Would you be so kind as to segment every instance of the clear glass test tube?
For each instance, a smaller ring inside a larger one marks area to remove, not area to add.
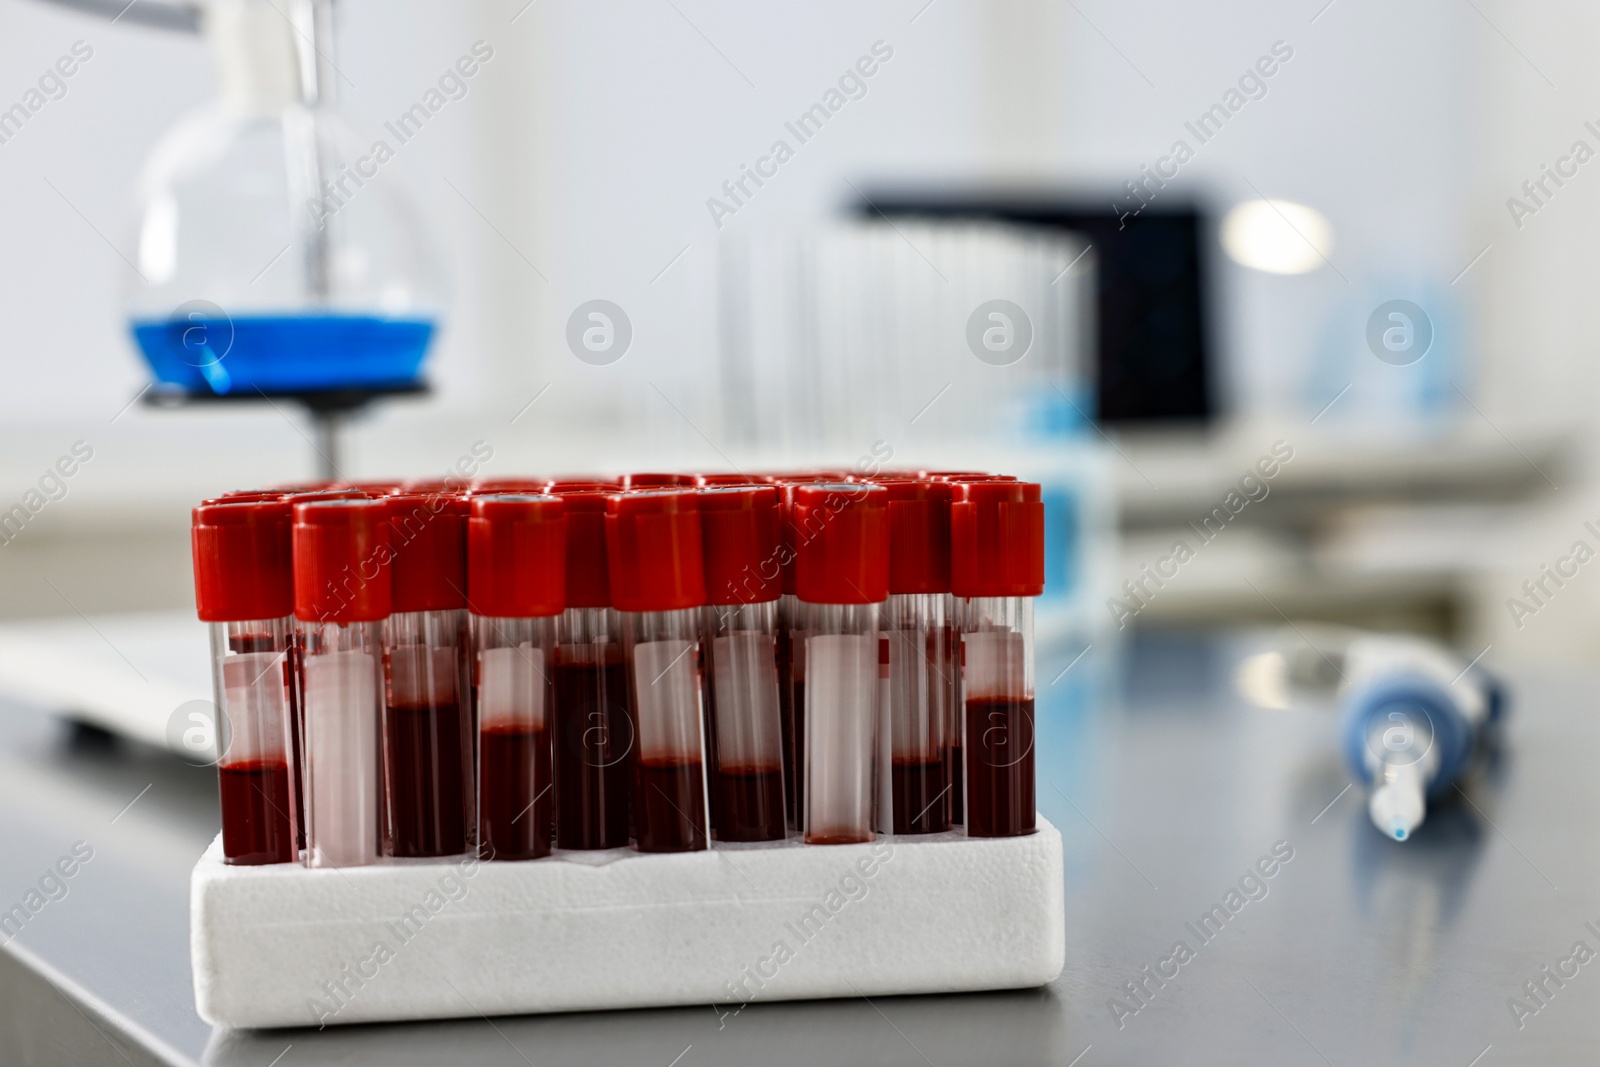
[[[969,836],[984,837],[1019,836],[1034,833],[1036,820],[1033,613],[1032,597],[983,597],[966,599],[961,602],[966,773],[966,825]]]
[[[702,700],[702,668],[697,609],[623,613],[625,646],[639,738],[635,783],[635,831],[639,850],[649,852],[693,851],[706,848],[708,839]]]
[[[293,663],[293,624],[292,513],[289,505],[271,493],[206,501],[193,510],[191,532],[197,613],[210,627],[216,721],[213,735],[218,770],[223,852],[226,863],[248,865],[288,862],[297,859],[300,833],[299,772]]]
[[[804,651],[795,691],[803,701],[803,832],[807,844],[864,843],[874,838],[875,784],[874,775],[879,693],[879,604],[822,604],[802,603],[801,613],[805,622]]]
[[[877,825],[878,730],[882,687],[880,681],[881,609],[888,596],[888,493],[881,487],[860,483],[823,483],[799,486],[794,493],[790,529],[796,551],[796,589],[800,628],[793,640],[796,712],[803,763],[799,802],[804,839],[809,845],[872,841]]]
[[[295,504],[293,533],[296,634],[299,656],[307,840],[306,863],[313,867],[366,865],[376,862],[381,848],[383,783],[381,729],[384,695],[384,622],[390,614],[389,548],[386,504],[371,499],[345,498],[307,501]]]
[[[216,705],[222,711],[217,731],[219,786],[225,862],[244,865],[290,862],[297,858],[296,834],[298,799],[294,784],[290,657],[292,622],[287,618],[211,624],[211,634]]]
[[[468,851],[475,822],[472,765],[472,722],[466,660],[468,633],[465,611],[456,609],[395,613],[386,621],[386,698],[383,715],[386,798],[385,853],[400,857],[449,856]]]
[[[647,852],[694,851],[709,847],[700,608],[707,604],[698,502],[694,489],[621,491],[607,497],[606,533],[611,596],[621,614],[634,726],[637,730],[633,811],[635,848]]]
[[[386,697],[383,716],[385,796],[385,855],[413,858],[458,855],[474,847],[476,827],[472,713],[469,676],[470,636],[466,608],[466,499],[446,493],[397,493],[388,497],[392,613],[385,623]]]
[[[556,840],[561,849],[594,850],[627,847],[631,838],[630,820],[637,738],[630,710],[621,620],[611,601],[605,522],[607,496],[617,488],[596,483],[575,483],[552,490],[563,499],[567,519],[566,574],[566,608],[560,619],[554,666],[554,704],[553,719],[556,784]]]
[[[778,490],[770,485],[730,479],[700,489],[699,501],[708,605],[703,609],[706,664],[712,829],[716,839],[726,841],[783,840],[788,828],[779,649],[779,607],[782,553]]]
[[[502,618],[474,617],[478,730],[480,849],[484,858],[509,861],[540,858],[551,853],[555,805],[550,722],[550,665],[555,644],[556,618]]]
[[[958,481],[952,483],[951,534],[951,583],[960,627],[965,777],[965,826],[969,837],[1002,837],[1032,834],[1036,827],[1033,601],[1044,589],[1044,518],[1039,485],[1011,480]]]
[[[552,758],[553,680],[558,620],[565,604],[567,524],[562,500],[542,494],[507,493],[478,496],[471,500],[467,536],[467,597],[474,628],[474,687],[478,726],[479,853],[486,859],[508,861],[537,859],[551,853],[557,804],[556,779]]]
[[[380,722],[383,696],[383,647],[381,622],[300,622],[298,627],[302,649],[301,672],[308,866],[348,867],[375,863],[379,855],[381,820]]]
[[[710,690],[712,768],[710,773],[713,829],[718,840],[735,841],[781,840],[786,834],[784,774],[776,653],[777,601],[757,604],[708,606],[704,608]]]
[[[957,673],[953,658],[950,622],[946,615],[949,595],[940,593],[891,594],[885,608],[885,628],[889,665],[888,712],[892,825],[895,834],[924,834],[941,832],[949,828],[951,798],[949,725],[952,717],[951,698]]]
[[[620,613],[609,607],[567,607],[560,619],[554,665],[554,738],[557,775],[557,843],[563,849],[590,850],[626,847],[630,840],[629,809],[633,792],[635,729],[630,716]]]

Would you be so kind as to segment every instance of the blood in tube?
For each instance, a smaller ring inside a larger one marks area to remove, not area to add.
[[[462,709],[455,699],[417,705],[389,705],[385,715],[393,854],[400,857],[451,856],[466,851],[466,817]]]
[[[731,841],[754,841],[781,840],[784,835],[784,794],[782,773],[779,767],[745,767],[721,767],[712,775],[713,809],[717,814],[716,825],[719,839]]]
[[[950,824],[961,825],[965,820],[964,746],[959,732],[948,749],[947,776],[950,787],[949,798]]]
[[[704,850],[708,847],[706,760],[706,703],[703,697],[701,609],[707,602],[699,509],[693,490],[656,489],[612,494],[606,498],[606,543],[611,597],[621,616],[624,655],[627,665],[629,704],[637,731],[633,811],[636,849],[647,852]]]
[[[561,848],[587,850],[626,847],[629,839],[628,823],[632,768],[628,765],[635,734],[626,708],[627,676],[619,645],[612,643],[558,647],[554,675],[557,846]]]
[[[554,816],[552,794],[544,787],[551,779],[550,748],[543,729],[507,723],[482,729],[479,738],[482,787],[480,793],[482,849],[485,856],[499,860],[533,859],[548,854]]]
[[[478,764],[479,851],[484,858],[500,861],[529,860],[550,854],[557,803],[552,771],[551,731],[556,627],[563,597],[566,524],[561,500],[537,494],[489,494],[472,499],[468,527],[467,591],[474,633]]]
[[[936,757],[926,760],[894,759],[892,765],[892,787],[895,834],[922,834],[939,832],[947,829],[946,810],[948,782],[948,768],[943,758]]]
[[[966,701],[966,731],[972,756],[967,784],[966,823],[969,835],[979,837],[1021,836],[1035,832],[1034,699],[1002,697],[978,697]]]
[[[775,604],[771,603],[710,608],[708,625],[721,634],[707,642],[711,653],[711,786],[713,831],[718,840],[747,842],[784,839],[786,832],[783,763],[774,644]]]
[[[289,732],[291,755],[288,765],[293,781],[294,796],[303,796],[302,774],[300,698],[299,686],[291,681],[297,677],[300,643],[297,635],[291,635],[284,656],[283,665],[291,725]],[[228,640],[230,651],[236,654],[245,654],[275,651],[276,640],[270,633],[230,634]],[[294,806],[295,824],[295,850],[302,850],[305,846],[305,804],[298,804]]]
[[[287,814],[291,809],[288,762],[263,760],[220,765],[219,772],[224,850],[231,862],[241,864],[263,864],[289,862],[295,858],[295,845],[287,829]]]
[[[635,797],[638,847],[643,852],[673,852],[701,850],[707,848],[702,762],[686,758],[647,758],[638,760],[638,786]]]

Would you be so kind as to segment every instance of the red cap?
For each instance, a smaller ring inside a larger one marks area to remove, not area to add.
[[[404,483],[394,480],[357,481],[339,483],[338,488],[358,490],[370,496],[381,497],[401,492]]]
[[[303,621],[341,623],[379,621],[391,614],[391,586],[389,516],[387,502],[358,497],[293,501],[294,614]]]
[[[209,498],[202,501],[202,505],[226,502],[240,503],[283,500],[287,494],[277,490],[237,490],[227,492],[217,497]]]
[[[332,480],[319,480],[310,482],[294,483],[287,483],[270,487],[274,491],[283,494],[291,494],[320,491],[334,488],[338,483]]]
[[[401,490],[408,493],[434,493],[461,494],[470,488],[470,479],[454,475],[448,475],[442,478],[415,479],[405,482]]]
[[[437,493],[403,493],[384,498],[390,514],[390,540],[393,553],[392,570],[392,608],[393,613],[455,609],[466,607],[465,542],[466,501],[461,497]]]
[[[629,473],[622,476],[617,484],[626,489],[633,489],[663,487],[691,487],[696,484],[695,476],[681,473]]]
[[[573,476],[553,479],[549,485],[548,491],[557,491],[587,489],[602,489],[606,491],[615,491],[619,486],[618,480],[605,478],[597,476]]]
[[[280,501],[225,500],[205,503],[193,510],[191,537],[198,618],[206,622],[232,622],[279,619],[293,611],[294,591],[290,544],[290,505]]]
[[[810,603],[861,604],[882,602],[888,595],[889,547],[888,492],[880,486],[863,483],[822,483],[801,485],[795,489],[791,518],[791,534],[794,538],[796,595]]]
[[[795,594],[795,540],[792,518],[796,491],[800,485],[832,482],[836,480],[825,476],[776,476],[774,482],[779,494],[780,536],[785,550],[780,554],[781,568],[782,593]]]
[[[566,508],[561,497],[526,494],[488,494],[471,498],[468,540],[468,600],[473,614],[507,619],[558,615],[566,605],[566,555],[567,533]]]
[[[700,516],[695,491],[680,489],[654,489],[645,491],[612,493],[607,499],[606,528],[611,591],[616,608],[625,611],[677,610],[706,604]]]
[[[883,477],[873,483],[882,486],[888,493],[890,555],[889,588],[892,593],[944,593],[949,591],[950,516],[951,488],[948,483],[893,477]]]
[[[736,473],[702,473],[694,476],[694,484],[701,487],[716,486],[745,486],[769,483],[774,480],[767,476]]]
[[[708,603],[722,605],[763,603],[777,599],[781,593],[778,504],[778,491],[774,486],[742,484],[701,489],[699,498]]]
[[[283,498],[293,505],[307,502],[333,500],[360,499],[370,499],[369,495],[362,490],[351,488],[340,488],[336,489],[310,490],[283,493]]]
[[[995,481],[1013,482],[1017,480],[1015,476],[1010,475],[963,471],[933,471],[931,472],[922,472],[919,477],[938,482],[972,482]]]
[[[1039,596],[1044,590],[1044,507],[1039,484],[1015,481],[989,480],[952,482],[951,529],[951,592],[962,597]]]
[[[470,488],[471,495],[509,494],[526,495],[543,495],[549,484],[549,479],[536,477],[504,477],[493,479],[485,479],[473,483]]]
[[[605,514],[607,497],[616,491],[614,485],[568,489],[560,488],[551,491],[565,502],[567,521],[566,548],[566,606],[576,608],[608,607],[612,605],[610,586]]]

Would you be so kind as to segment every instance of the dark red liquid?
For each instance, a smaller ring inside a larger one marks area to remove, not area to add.
[[[740,842],[782,840],[786,832],[784,805],[785,801],[781,769],[777,767],[758,768],[737,767],[717,770],[711,777],[713,829],[717,840]]]
[[[951,746],[947,760],[949,778],[951,785],[949,796],[950,823],[955,826],[964,823],[964,783],[965,775],[963,747],[959,738]]]
[[[277,651],[277,643],[272,634],[233,634],[228,637],[229,650],[236,654],[242,654]]]
[[[966,701],[967,776],[966,825],[969,836],[982,837],[1022,836],[1035,831],[1034,699],[982,698]]]
[[[793,739],[794,703],[792,689],[792,654],[790,633],[787,627],[780,626],[777,631],[775,644],[779,702],[780,726],[784,775],[783,789],[786,815],[790,824],[797,824],[796,799],[797,768]]]
[[[481,853],[485,858],[500,860],[525,860],[550,854],[554,819],[553,791],[551,787],[551,752],[545,730],[513,726],[484,728],[479,737],[480,807]]]
[[[924,761],[894,759],[892,766],[893,829],[896,834],[924,834],[941,832],[948,829],[948,767],[943,757]]]
[[[654,760],[643,758],[638,761],[635,800],[635,815],[638,850],[646,852],[674,852],[700,850],[707,848],[705,829],[705,801],[701,763],[697,760]]]
[[[253,865],[290,862],[296,854],[290,817],[291,801],[289,768],[286,762],[251,761],[219,766],[219,787],[224,851],[228,864]]]
[[[385,710],[386,777],[393,856],[418,857],[454,855],[467,850],[467,758],[462,709],[456,701],[418,707],[392,706]]]
[[[556,841],[559,848],[588,850],[624,847],[628,844],[634,732],[627,708],[626,671],[618,649],[616,657],[603,663],[582,663],[558,657],[554,670],[554,737],[556,780]]]

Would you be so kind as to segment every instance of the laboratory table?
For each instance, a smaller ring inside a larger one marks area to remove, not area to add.
[[[309,1064],[628,1064],[685,1067],[718,1063],[1056,1064],[1435,1064],[1457,1067],[1600,1062],[1600,806],[1599,676],[1504,667],[1514,700],[1504,733],[1481,768],[1403,845],[1377,834],[1338,760],[1333,713],[1325,701],[1270,708],[1245,699],[1234,679],[1256,636],[1152,633],[1115,648],[1043,647],[1037,676],[1039,808],[1064,834],[1067,968],[1048,988],[996,993],[704,1007],[255,1032],[214,1031],[194,1014],[188,944],[189,869],[218,829],[214,773],[129,742],[114,742],[16,702],[0,702],[0,911],[38,891],[44,902],[0,953],[0,1062],[85,1064],[207,1063],[291,1067]]]

